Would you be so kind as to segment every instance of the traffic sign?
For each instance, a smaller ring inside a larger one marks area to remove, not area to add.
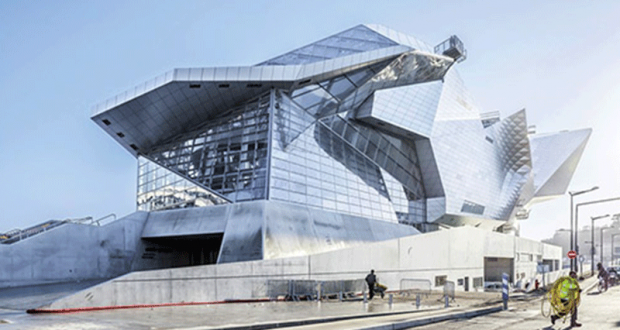
[[[567,255],[569,259],[575,259],[577,255],[576,251],[572,250],[568,252]]]

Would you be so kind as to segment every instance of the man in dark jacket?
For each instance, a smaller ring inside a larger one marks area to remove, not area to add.
[[[374,273],[374,269],[366,276],[365,280],[367,283],[369,290],[369,299],[372,299],[374,296],[374,290],[376,282],[376,277]]]
[[[603,266],[602,263],[599,262],[597,265],[598,275],[598,279],[603,281],[604,285],[604,290],[606,291],[608,288],[608,281],[609,275],[608,273]]]

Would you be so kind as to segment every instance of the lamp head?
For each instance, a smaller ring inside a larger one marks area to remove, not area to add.
[[[599,189],[598,185],[593,187],[587,190],[572,192],[568,191],[569,195],[574,196],[586,193]]]

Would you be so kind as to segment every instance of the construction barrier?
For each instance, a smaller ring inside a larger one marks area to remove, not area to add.
[[[267,294],[270,300],[276,300],[281,297],[285,299],[293,300],[297,301],[302,300],[313,300],[325,298],[337,298],[341,299],[367,290],[365,280],[355,279],[357,280],[339,280],[327,281],[305,280],[267,280]]]

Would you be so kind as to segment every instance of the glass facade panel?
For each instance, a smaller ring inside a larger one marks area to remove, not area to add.
[[[173,170],[196,183],[221,195],[233,202],[248,200],[261,199],[266,196],[266,175],[268,144],[270,94],[266,93],[256,99],[236,108],[230,110],[228,115],[209,122],[193,131],[166,143],[148,153],[149,157],[159,164]]]
[[[353,54],[397,45],[397,43],[363,25],[359,25],[355,27],[298,49],[269,60],[258,65],[278,65],[305,64],[314,62]]]
[[[371,217],[396,223],[396,215],[389,198],[379,167],[348,143],[320,122],[313,124],[289,145],[284,148],[280,143],[282,131],[276,119],[272,146],[274,147],[270,191],[279,190],[274,194],[270,194],[271,199],[310,205],[324,209],[360,216]],[[281,105],[274,117],[285,116],[279,112],[296,111],[290,108],[291,104],[282,100],[286,95],[280,92],[277,101]],[[368,202],[364,205],[373,205],[366,210],[359,208],[359,196],[364,196]],[[289,185],[281,183],[285,180]]]
[[[168,209],[191,207],[201,207],[229,203],[228,201],[213,193],[166,169],[144,157],[138,157],[138,180],[137,210],[142,211],[154,211]]]

